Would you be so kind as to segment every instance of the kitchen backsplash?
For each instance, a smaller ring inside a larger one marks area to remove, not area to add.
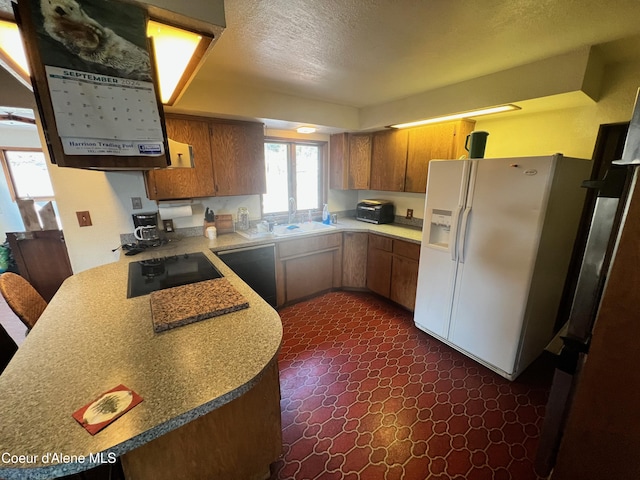
[[[168,238],[175,237],[194,237],[203,235],[203,225],[185,227],[181,228],[179,227],[175,229],[175,233],[171,234],[167,234]],[[407,219],[403,216],[396,215],[394,219],[394,223],[422,229],[423,224],[423,219],[417,218]],[[344,210],[346,211],[332,212],[338,215],[338,225],[341,218],[355,218],[355,210]],[[132,233],[125,233],[120,235],[121,244],[134,243],[137,241]],[[288,219],[284,216],[275,216],[271,217],[267,216],[268,218],[272,218],[279,223],[286,223]],[[312,215],[314,221],[321,221],[321,212],[317,212]],[[251,220],[250,223],[253,228],[261,220]],[[296,220],[301,222],[301,219]]]

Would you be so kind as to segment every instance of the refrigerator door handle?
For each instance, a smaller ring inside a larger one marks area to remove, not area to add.
[[[454,212],[451,222],[451,229],[450,234],[449,249],[452,261],[457,261],[458,255],[458,240],[457,236],[459,227],[460,214],[463,208],[460,204]]]
[[[460,245],[459,252],[458,256],[460,263],[464,263],[465,255],[465,242],[467,231],[469,219],[471,212],[471,206],[467,206],[464,211],[463,215],[462,220],[460,239]]]

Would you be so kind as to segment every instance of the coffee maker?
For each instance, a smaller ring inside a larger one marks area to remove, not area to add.
[[[136,213],[132,215],[134,226],[134,235],[138,243],[139,244],[145,246],[155,246],[160,244],[160,239],[158,229],[158,212],[145,212],[143,213]]]

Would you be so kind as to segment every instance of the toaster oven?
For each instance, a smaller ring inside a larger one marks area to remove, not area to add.
[[[377,224],[393,223],[394,219],[394,206],[390,201],[382,200],[363,200],[357,204],[356,211],[356,219],[362,221]]]

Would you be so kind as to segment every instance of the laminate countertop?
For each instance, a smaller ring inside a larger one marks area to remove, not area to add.
[[[65,281],[0,378],[0,479],[50,478],[88,469],[101,462],[116,458],[241,396],[260,380],[266,368],[276,357],[282,338],[282,325],[278,314],[210,252],[211,242],[203,237],[194,237],[131,257],[124,256],[117,262],[88,270],[72,276]],[[202,251],[249,303],[249,308],[158,333],[153,330],[149,295],[127,299],[128,262],[156,256]],[[143,401],[93,437],[71,416],[75,411],[121,383],[139,393]]]
[[[211,252],[271,243],[312,235],[340,232],[371,232],[420,244],[421,233],[419,229],[392,224],[376,225],[343,218],[333,228],[312,233],[282,237],[247,238],[237,233],[220,235],[212,241],[202,236],[180,238],[134,256],[121,256],[119,261],[76,274],[65,281],[0,378],[0,479],[45,479],[82,471],[126,453],[241,396],[259,381],[265,369],[276,356],[282,339],[282,325],[278,314]],[[249,308],[154,334],[149,295],[126,299],[128,262],[192,252],[203,252],[249,303]],[[144,401],[92,437],[72,416],[73,412],[120,383],[140,394]]]
[[[342,232],[358,232],[373,233],[414,243],[421,244],[422,232],[420,228],[396,224],[375,224],[359,221],[352,218],[340,218],[337,224],[330,225],[333,227],[325,230],[313,230],[306,233],[296,233],[291,235],[277,236],[270,234],[266,234],[244,235],[240,232],[219,235],[215,240],[208,240],[208,247],[214,251],[221,251],[229,249],[239,248],[270,243],[276,243],[293,239],[309,236]]]

